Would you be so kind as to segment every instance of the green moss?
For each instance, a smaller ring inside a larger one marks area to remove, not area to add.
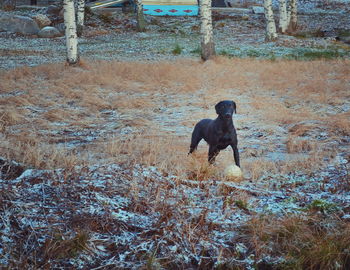
[[[190,51],[191,52],[189,53],[196,54],[200,55],[201,53],[201,49],[198,45],[198,47]]]
[[[260,51],[253,49],[251,49],[247,51],[246,54],[248,57],[258,57],[262,55]]]
[[[317,29],[312,31],[298,32],[293,35],[297,38],[303,39],[305,38],[320,37],[324,37],[324,31],[321,30],[321,29]]]
[[[236,206],[241,209],[244,210],[248,210],[248,203],[242,200],[236,200],[235,202],[235,206]]]
[[[180,45],[178,44],[176,44],[174,49],[172,51],[173,54],[176,55],[180,55],[182,53],[182,49]]]
[[[219,50],[219,55],[225,56],[229,56],[229,52],[228,52],[225,50],[221,50],[220,52]]]
[[[322,51],[309,51],[304,53],[303,57],[313,60],[314,59],[330,59],[337,58],[341,56],[339,52],[336,50],[324,50]]]
[[[350,30],[348,29],[344,30],[340,30],[338,33],[338,36],[341,37],[350,37]]]
[[[327,60],[334,59],[342,57],[346,57],[349,56],[349,52],[345,50],[335,48],[325,49],[307,49],[301,48],[303,49],[296,49],[294,50],[290,53],[282,57],[285,59],[296,60],[312,60],[323,59]]]
[[[326,201],[322,200],[314,200],[307,208],[308,210],[313,211],[318,211],[324,213],[329,213],[334,212],[338,210],[338,208],[334,203],[330,203]]]

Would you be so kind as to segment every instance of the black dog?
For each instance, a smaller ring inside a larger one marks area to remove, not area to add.
[[[204,119],[198,122],[193,130],[189,154],[193,152],[197,147],[200,141],[203,139],[209,144],[208,160],[210,164],[214,163],[216,157],[221,150],[226,149],[229,144],[232,148],[235,161],[235,164],[240,167],[239,153],[237,146],[238,142],[235,128],[233,124],[232,117],[234,111],[236,114],[236,105],[234,101],[225,100],[218,103],[215,107],[216,112],[219,116],[214,120],[208,119]]]

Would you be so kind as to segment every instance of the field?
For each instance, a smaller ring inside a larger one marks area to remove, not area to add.
[[[145,265],[182,268],[193,267],[249,267],[249,257],[252,265],[270,264],[283,265],[291,264],[326,269],[329,263],[337,263],[344,267],[349,264],[349,252],[343,247],[348,246],[349,176],[349,80],[350,66],[348,60],[320,61],[275,61],[219,58],[204,63],[194,60],[185,60],[153,62],[83,61],[79,67],[69,67],[62,63],[20,68],[1,73],[1,137],[1,151],[4,158],[21,163],[28,170],[20,178],[13,177],[3,180],[1,197],[3,230],[8,229],[9,242],[2,246],[4,259],[6,250],[11,265],[26,264],[43,267],[65,265],[116,266]],[[227,182],[222,172],[226,166],[233,163],[231,149],[221,152],[214,167],[207,164],[207,145],[202,142],[196,155],[187,156],[191,132],[198,119],[215,117],[214,104],[225,99],[235,100],[238,106],[234,121],[238,134],[244,180],[239,183]],[[319,261],[313,262],[314,252],[326,253]],[[319,240],[325,245],[324,250],[315,250]],[[12,229],[24,236],[10,238]],[[303,251],[298,244],[309,241]],[[340,246],[335,246],[335,238],[341,238]],[[16,263],[10,259],[11,255],[19,259]],[[283,260],[291,255],[293,260]],[[301,232],[297,237],[293,231]]]
[[[85,34],[80,40],[81,62],[76,67],[65,64],[64,38],[41,39],[0,33],[0,268],[9,269],[350,269],[350,66],[349,45],[319,37],[304,37],[309,29],[304,30],[302,37],[282,36],[273,46],[263,41],[263,22],[259,16],[214,16],[218,56],[206,62],[199,61],[197,19],[188,18],[181,23],[175,18],[152,19],[147,33],[138,33],[131,30],[132,17],[128,15],[90,15]],[[214,107],[220,100],[235,100],[238,112],[232,116],[238,136],[243,179],[229,180],[223,172],[234,161],[231,148],[221,151],[214,165],[207,164],[208,145],[202,141],[194,155],[188,155],[191,133],[196,122],[204,118],[216,118]],[[319,17],[313,14],[303,20],[316,28],[318,19],[329,20],[328,13]],[[97,20],[106,20],[105,25],[96,24]]]

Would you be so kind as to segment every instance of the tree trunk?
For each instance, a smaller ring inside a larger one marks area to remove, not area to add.
[[[289,28],[290,22],[291,13],[291,9],[290,0],[288,0],[287,3],[287,28]]]
[[[85,8],[85,0],[78,0],[77,5],[77,36],[80,37],[82,36],[84,26]]]
[[[209,59],[211,57],[215,55],[215,47],[213,39],[212,17],[211,8],[211,0],[200,0],[200,9],[201,31],[201,58],[205,61]]]
[[[136,7],[136,11],[137,27],[137,31],[140,32],[144,32],[146,29],[146,23],[144,18],[143,7],[142,0],[135,0]]]
[[[290,0],[290,15],[289,30],[294,31],[297,29],[297,0]]]
[[[288,27],[287,9],[287,0],[279,0],[279,30],[281,33],[285,33]]]
[[[78,43],[76,31],[76,24],[74,6],[74,0],[64,0],[63,3],[64,13],[65,33],[66,39],[67,57],[67,61],[69,65],[73,65],[78,63],[79,61],[78,50]]]
[[[266,33],[265,40],[268,41],[273,41],[277,39],[276,27],[274,17],[272,6],[272,0],[264,0],[264,6],[266,22]]]

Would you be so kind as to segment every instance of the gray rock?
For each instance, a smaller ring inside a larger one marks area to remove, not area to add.
[[[46,13],[51,15],[55,15],[58,16],[62,8],[58,6],[54,5],[51,5],[47,7],[47,9]]]
[[[252,7],[252,12],[255,14],[264,14],[264,7],[258,6],[252,6],[251,9]]]
[[[40,29],[46,26],[47,26],[51,25],[51,21],[46,15],[42,14],[38,14],[32,17],[37,23]]]
[[[38,32],[38,36],[44,38],[52,38],[62,36],[62,35],[58,29],[54,27],[48,26],[46,26]]]
[[[64,23],[60,23],[54,26],[63,34],[65,33],[65,24]]]
[[[16,15],[15,15],[4,14],[0,15],[0,31],[4,31],[16,33],[20,33],[26,35],[28,35],[37,34],[40,30],[37,23],[33,19],[29,17]]]
[[[16,2],[12,0],[4,0],[3,4],[2,6],[3,10],[7,11],[11,11],[15,10],[16,6]]]

